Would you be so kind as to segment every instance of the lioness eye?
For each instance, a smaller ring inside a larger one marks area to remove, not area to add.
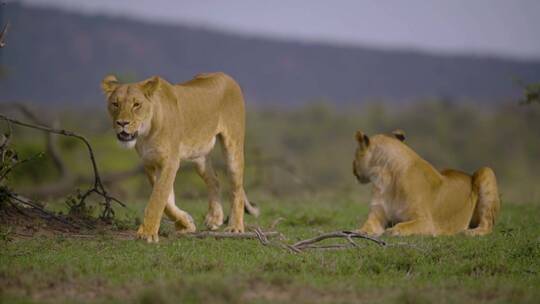
[[[140,106],[140,103],[136,102],[136,104],[135,102],[133,106],[135,107],[135,108]]]
[[[118,103],[117,102],[113,102],[112,105],[114,107],[118,107]]]

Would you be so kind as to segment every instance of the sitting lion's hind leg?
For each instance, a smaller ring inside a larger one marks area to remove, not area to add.
[[[479,236],[491,233],[497,216],[500,209],[500,201],[495,174],[492,169],[485,167],[475,172],[472,178],[473,188],[477,195],[477,202],[471,221],[469,225],[469,229],[465,231],[466,234],[472,236]]]
[[[206,157],[202,157],[195,160],[196,168],[198,174],[204,181],[207,186],[208,190],[209,200],[208,211],[205,217],[204,223],[209,230],[217,230],[223,223],[223,211],[220,198],[220,189],[219,182],[217,176],[212,167],[211,162],[208,156]]]

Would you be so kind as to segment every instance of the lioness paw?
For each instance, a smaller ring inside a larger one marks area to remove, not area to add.
[[[220,210],[213,212],[209,212],[206,216],[204,222],[205,226],[210,230],[217,230],[223,223],[223,212]]]
[[[176,232],[179,234],[185,234],[192,233],[196,232],[196,226],[192,222],[185,224],[179,223],[181,222],[176,222],[175,224]]]
[[[396,227],[388,229],[385,232],[386,235],[395,236],[406,236],[411,234],[401,229],[396,229]]]
[[[186,215],[184,219],[175,222],[175,226],[177,234],[185,234],[192,233],[196,231],[196,227],[192,217],[186,213]]]
[[[158,229],[149,229],[145,228],[144,223],[142,226],[141,224],[137,232],[137,238],[140,239],[145,240],[149,243],[155,243],[159,242],[158,231]]]
[[[236,233],[243,233],[244,231],[244,227],[242,226],[229,226],[225,228],[225,232]]]
[[[483,228],[476,228],[472,229],[468,229],[464,231],[464,234],[467,236],[483,236],[489,234],[491,231],[488,230]]]
[[[357,229],[359,230],[355,230],[355,232],[361,234],[373,237],[378,237],[382,235],[384,231],[376,232],[371,230],[363,229]]]

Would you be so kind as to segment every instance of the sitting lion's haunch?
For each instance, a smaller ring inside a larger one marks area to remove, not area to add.
[[[373,191],[368,218],[358,231],[371,235],[380,235],[386,231],[390,234],[403,236],[416,234],[431,235],[448,235],[464,232],[469,235],[484,235],[491,232],[500,207],[500,202],[495,174],[490,168],[485,167],[478,170],[472,175],[454,170],[439,171],[419,156],[404,143],[405,136],[402,131],[396,131],[391,135],[378,134],[370,137],[358,130],[355,137],[358,143],[353,164],[353,173],[361,183],[372,183]]]
[[[153,187],[152,194],[145,210],[144,220],[138,231],[138,236],[149,241],[157,241],[161,217],[164,212],[175,223],[176,229],[183,233],[196,231],[196,227],[190,215],[175,205],[173,186],[177,171],[182,161],[191,161],[195,163],[198,174],[203,178],[209,189],[209,209],[205,219],[206,226],[212,230],[218,229],[223,223],[223,213],[219,195],[219,185],[208,156],[218,139],[223,145],[232,181],[233,200],[227,230],[231,232],[244,232],[243,212],[245,207],[247,212],[256,215],[259,211],[248,202],[243,186],[244,160],[245,109],[242,92],[238,84],[230,77],[222,73],[198,74],[193,80],[179,84],[172,84],[159,77],[154,77],[138,83],[120,84],[114,76],[106,76],[102,82],[102,88],[108,98],[108,108],[118,140],[126,147],[134,147],[142,160],[147,175]]]

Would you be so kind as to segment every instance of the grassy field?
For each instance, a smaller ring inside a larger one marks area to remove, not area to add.
[[[142,174],[108,186],[109,191],[129,204],[129,210],[117,209],[119,218],[131,234],[108,229],[88,237],[47,232],[32,237],[17,235],[17,230],[0,221],[0,303],[66,302],[139,303],[459,303],[467,302],[496,303],[524,302],[537,303],[540,298],[540,181],[538,156],[540,152],[540,108],[503,105],[491,110],[441,102],[425,102],[398,110],[376,104],[345,112],[322,105],[287,111],[259,110],[249,113],[246,146],[246,188],[250,198],[263,208],[261,218],[246,217],[247,225],[267,227],[278,218],[285,218],[276,228],[286,237],[282,242],[290,243],[330,231],[356,228],[366,218],[370,187],[360,187],[352,176],[351,163],[355,144],[352,134],[359,128],[371,134],[402,128],[408,133],[407,143],[438,168],[457,168],[471,172],[484,164],[495,169],[503,200],[502,214],[493,234],[483,238],[449,237],[383,238],[391,245],[386,247],[359,240],[360,248],[337,251],[315,251],[293,254],[281,248],[261,245],[258,240],[198,240],[175,236],[171,222],[163,221],[160,244],[152,245],[130,239],[133,235],[150,191],[148,183]],[[85,134],[94,146],[100,171],[104,174],[134,168],[139,162],[135,152],[120,149],[110,128],[110,122],[104,113],[91,115],[85,113],[59,115],[62,127]],[[29,197],[36,186],[56,182],[60,175],[48,155],[16,167],[6,185]],[[193,215],[201,229],[206,206],[206,187],[189,164],[181,167],[175,187],[179,205]],[[75,175],[88,176],[90,166],[85,149],[75,140],[59,137],[58,145],[69,171]],[[23,159],[45,151],[44,139],[32,130],[14,128],[13,146]],[[225,194],[228,189],[223,162],[218,148],[214,160]],[[51,200],[43,198],[49,210],[64,210],[66,196],[74,191]]]
[[[157,245],[117,237],[112,231],[89,238],[56,235],[28,238],[13,236],[3,226],[0,255],[0,303],[121,302],[150,303],[353,303],[461,303],[470,302],[493,303],[536,303],[540,297],[540,206],[536,204],[522,205],[505,204],[495,232],[487,237],[469,238],[462,236],[433,238],[427,237],[394,238],[383,237],[392,245],[385,247],[359,240],[360,248],[337,251],[313,251],[295,255],[276,247],[265,247],[255,240],[224,240],[179,238],[172,233],[172,225],[166,221],[163,225],[163,236]],[[307,197],[302,199],[276,202],[258,201],[264,210],[259,220],[247,216],[247,224],[267,227],[278,217],[285,218],[276,228],[287,237],[284,241],[289,243],[327,231],[355,228],[367,213],[367,206],[347,198]],[[182,202],[183,208],[193,214],[200,229],[206,204],[202,201]],[[130,207],[129,218],[140,212],[142,204]],[[397,245],[405,243],[413,246]]]

